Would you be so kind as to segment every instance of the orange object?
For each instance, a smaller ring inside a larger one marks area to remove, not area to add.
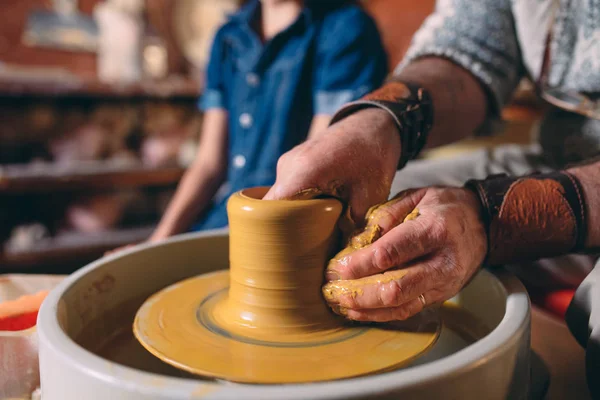
[[[38,311],[43,301],[49,292],[50,291],[44,290],[31,295],[25,295],[13,300],[0,303],[0,331],[16,331],[28,329],[35,326]]]

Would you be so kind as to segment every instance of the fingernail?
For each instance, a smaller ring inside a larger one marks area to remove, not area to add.
[[[341,278],[340,274],[336,271],[332,269],[328,269],[326,272],[325,277],[327,281],[331,281],[340,280]]]

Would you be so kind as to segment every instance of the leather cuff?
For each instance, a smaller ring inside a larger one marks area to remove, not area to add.
[[[482,205],[483,219],[488,235],[488,253],[485,263],[493,265],[536,260],[540,258],[552,257],[584,250],[587,233],[587,217],[582,188],[577,178],[566,172],[552,172],[544,174],[534,174],[523,177],[510,177],[504,174],[491,176],[484,180],[470,180],[464,186],[476,193]]]
[[[404,167],[407,162],[417,157],[426,144],[427,136],[433,124],[433,106],[430,95],[424,88],[408,83],[392,81],[357,101],[349,103],[336,112],[332,118],[331,125],[362,109],[369,108],[379,108],[388,112],[394,120],[399,131],[401,143],[401,155],[398,168]]]

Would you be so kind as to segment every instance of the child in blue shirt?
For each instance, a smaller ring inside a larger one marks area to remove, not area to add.
[[[308,135],[317,135],[327,127],[331,116],[342,104],[359,98],[381,85],[387,73],[387,58],[375,23],[359,6],[350,1],[328,0],[250,0],[219,29],[214,39],[207,71],[205,88],[200,103],[204,119],[197,157],[184,176],[164,216],[150,240],[154,241],[187,231],[227,227],[226,203],[228,196],[242,188],[272,185],[275,181],[277,160],[284,153],[305,140]]]

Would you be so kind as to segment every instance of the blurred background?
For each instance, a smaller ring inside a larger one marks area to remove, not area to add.
[[[149,236],[166,206],[185,168],[194,159],[202,116],[196,107],[203,85],[203,73],[213,33],[227,15],[242,4],[241,0],[3,0],[0,6],[0,272],[67,273],[102,255],[105,251],[125,244],[143,241]],[[433,8],[434,0],[363,0],[365,8],[376,20],[389,53],[390,69],[396,65],[408,47],[412,35]],[[443,157],[476,148],[507,142],[527,142],[539,111],[525,84],[513,104],[505,111],[507,133],[491,139],[480,139],[427,153],[423,157]]]

